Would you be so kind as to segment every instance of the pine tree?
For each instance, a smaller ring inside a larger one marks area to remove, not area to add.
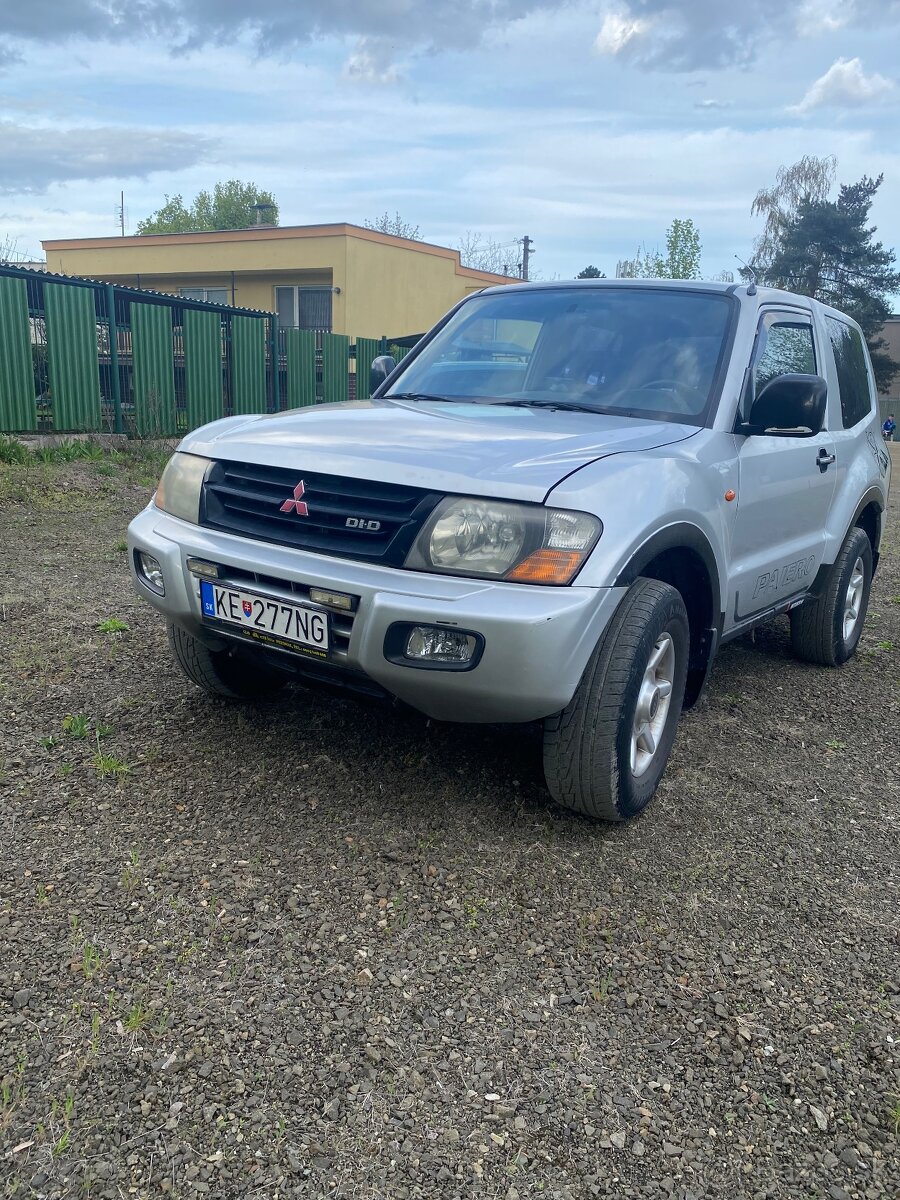
[[[891,311],[889,298],[900,289],[900,272],[894,269],[895,253],[874,240],[876,228],[868,226],[871,205],[883,179],[864,176],[858,183],[841,186],[837,201],[804,199],[799,205],[795,217],[786,224],[767,275],[767,281],[816,298],[846,313],[859,323],[868,343],[878,390],[886,391],[899,368],[885,351],[886,343],[878,335]]]

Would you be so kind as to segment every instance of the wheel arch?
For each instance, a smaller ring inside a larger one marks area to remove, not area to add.
[[[851,526],[858,526],[864,531],[869,539],[872,550],[872,556],[873,576],[877,569],[882,530],[884,509],[884,497],[878,488],[873,487],[863,496],[858,505]]]
[[[723,620],[720,575],[714,552],[706,535],[696,526],[686,523],[678,523],[659,531],[642,544],[616,577],[615,586],[629,586],[639,577],[653,578],[675,587],[682,596],[688,614],[691,638],[690,656],[684,706],[689,707],[696,703],[702,693],[722,630]]]

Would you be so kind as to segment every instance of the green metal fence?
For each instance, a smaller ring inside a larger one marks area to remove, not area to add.
[[[370,363],[380,354],[392,353],[399,361],[415,339],[355,339],[323,331],[278,329],[276,315],[0,264],[0,432],[123,432],[136,436],[173,436],[223,416],[272,412],[316,403],[368,398]]]

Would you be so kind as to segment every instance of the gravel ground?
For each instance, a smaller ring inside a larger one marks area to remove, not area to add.
[[[706,701],[684,720],[668,775],[649,813],[628,827],[597,826],[552,807],[542,784],[536,730],[436,726],[415,715],[298,690],[280,706],[233,708],[206,698],[175,673],[158,617],[131,594],[121,543],[126,522],[150,494],[139,469],[87,462],[63,467],[0,467],[0,1193],[6,1197],[125,1197],[582,1198],[883,1200],[900,1195],[900,957],[898,953],[900,526],[895,509],[859,657],[840,673],[793,662],[782,623],[722,651]],[[115,633],[97,628],[110,617],[129,626]]]

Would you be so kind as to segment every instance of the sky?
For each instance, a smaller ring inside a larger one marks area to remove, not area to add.
[[[275,193],[283,224],[366,221],[388,211],[419,227],[425,240],[453,246],[470,233],[506,245],[513,264],[525,233],[534,240],[533,272],[544,278],[568,278],[590,263],[613,275],[617,260],[662,245],[673,217],[692,217],[701,232],[704,274],[712,276],[749,257],[761,222],[750,214],[754,194],[804,154],[837,156],[839,182],[885,174],[872,214],[884,244],[900,247],[900,0],[593,0],[45,0],[0,0],[0,244],[12,238],[20,255],[41,258],[41,239],[115,235],[120,191],[124,191],[129,231],[175,193],[189,199],[218,180],[239,178]]]

